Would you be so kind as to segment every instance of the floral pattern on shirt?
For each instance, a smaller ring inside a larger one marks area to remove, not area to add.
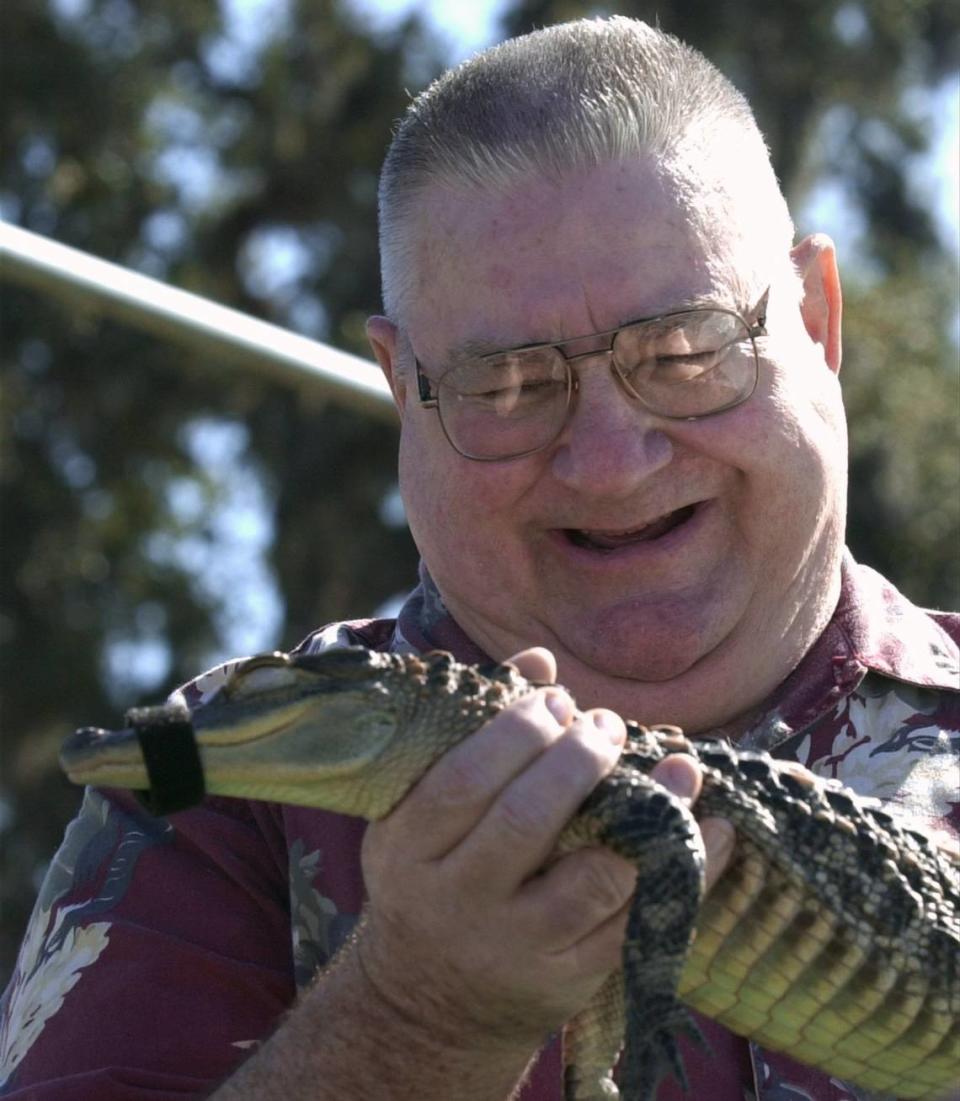
[[[303,840],[299,838],[292,843],[289,851],[290,863],[291,927],[295,976],[298,989],[303,989],[330,960],[344,942],[356,923],[356,915],[341,914],[333,900],[316,889],[313,885],[323,856],[318,848],[306,854]]]
[[[49,1022],[61,1008],[69,992],[83,979],[83,971],[95,964],[108,945],[111,922],[91,920],[109,912],[130,888],[139,857],[147,847],[171,838],[170,824],[145,816],[141,823],[127,819],[96,791],[88,790],[77,818],[71,824],[45,878],[11,981],[0,1006],[0,1088],[6,1084]],[[94,888],[91,893],[70,901],[83,887]]]
[[[817,775],[837,779],[861,795],[879,798],[899,815],[911,819],[918,827],[942,832],[945,838],[951,836],[950,825],[960,807],[960,715],[956,699],[946,700],[940,691],[901,683],[872,674],[837,706],[829,721],[804,736],[797,746],[796,757]]]

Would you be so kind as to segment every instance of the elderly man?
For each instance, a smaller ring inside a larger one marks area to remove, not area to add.
[[[463,660],[515,658],[528,675],[567,687],[547,687],[511,707],[440,760],[388,818],[370,827],[335,814],[220,798],[159,823],[119,793],[90,793],[42,892],[8,1000],[3,1069],[11,1095],[34,1098],[175,1096],[448,1099],[560,1098],[555,1034],[617,966],[634,870],[608,851],[585,849],[544,865],[560,829],[621,752],[624,714],[726,736],[797,760],[943,828],[955,796],[949,731],[958,729],[957,618],[923,612],[844,554],[845,431],[839,384],[841,297],[833,246],[820,236],[793,245],[793,229],[748,104],[702,56],[641,23],[619,18],[552,27],[485,52],[441,79],[413,103],[392,144],[382,178],[381,233],[386,316],[370,319],[369,336],[402,417],[400,476],[410,524],[424,561],[420,585],[396,619],[331,625],[303,644],[310,651],[345,642],[398,650],[448,648]],[[854,1099],[852,1088],[700,1021],[712,1053],[686,1049],[692,1097]],[[728,822],[703,823],[710,880],[724,867],[734,840]],[[701,779],[690,759],[663,763],[657,777],[692,802]],[[221,668],[188,686],[187,700],[199,703],[224,680]],[[657,1097],[680,1096],[668,1081]]]

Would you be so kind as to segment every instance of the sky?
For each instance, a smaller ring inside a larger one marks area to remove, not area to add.
[[[448,0],[351,0],[352,7],[369,17],[372,26],[389,26],[415,10],[426,16],[433,25],[450,39],[452,60],[460,60],[469,53],[493,41],[496,33],[498,14],[507,6],[505,0],[473,0],[469,2],[453,3]]]

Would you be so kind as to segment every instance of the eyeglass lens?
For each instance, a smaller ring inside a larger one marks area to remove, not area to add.
[[[616,333],[611,349],[614,368],[626,391],[653,413],[673,418],[689,418],[721,411],[746,399],[754,388],[757,372],[756,353],[748,327],[737,315],[722,310],[697,310],[625,327]],[[437,387],[438,407],[444,430],[457,450],[469,457],[487,459],[515,457],[547,446],[565,425],[573,387],[573,367],[557,346],[548,346],[505,352],[468,361],[449,370]]]

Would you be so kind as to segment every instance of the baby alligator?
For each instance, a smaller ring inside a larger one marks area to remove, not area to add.
[[[618,1096],[611,1069],[623,1049],[617,1078],[627,1101],[650,1101],[667,1073],[686,1081],[676,1036],[697,1031],[684,1005],[691,1006],[734,1031],[861,1086],[911,1099],[934,1099],[956,1084],[960,1065],[960,858],[836,783],[813,779],[762,753],[739,751],[723,740],[688,740],[674,727],[646,728],[630,722],[628,744],[615,771],[598,785],[559,840],[561,850],[584,844],[605,844],[633,861],[639,871],[620,973],[612,975],[594,1001],[564,1030],[565,1096],[569,1101],[607,1101]],[[140,789],[154,813],[170,813],[211,793],[313,806],[374,819],[384,816],[440,755],[514,700],[536,688],[508,664],[481,669],[458,664],[445,652],[415,657],[348,649],[305,655],[272,654],[242,662],[219,691],[191,712],[177,694],[161,707],[133,710],[124,731],[79,730],[63,746],[62,766],[75,782]],[[702,765],[704,780],[695,815],[727,817],[737,830],[736,854],[716,886],[703,898],[703,855],[690,811],[647,775],[658,761],[675,752],[691,753]]]

